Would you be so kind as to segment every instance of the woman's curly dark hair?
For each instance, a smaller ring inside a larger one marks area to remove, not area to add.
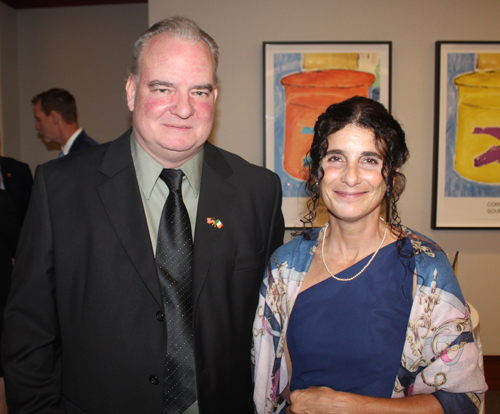
[[[397,211],[396,204],[405,187],[406,177],[399,170],[409,157],[409,153],[405,139],[405,134],[400,125],[381,103],[365,97],[355,96],[340,103],[331,105],[318,119],[315,125],[313,142],[308,154],[310,160],[308,176],[305,186],[306,192],[310,198],[307,205],[308,211],[302,220],[304,227],[312,224],[316,217],[316,210],[320,200],[319,185],[324,173],[320,164],[328,149],[328,137],[349,125],[353,125],[368,129],[375,134],[375,144],[383,157],[382,175],[387,188],[383,202],[385,209],[385,218],[388,223],[393,225],[393,229],[398,232],[397,236],[401,238],[401,221]]]

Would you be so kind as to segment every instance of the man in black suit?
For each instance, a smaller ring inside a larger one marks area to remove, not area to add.
[[[20,226],[11,195],[5,189],[0,189],[0,341],[2,336],[3,326],[3,314],[9,290],[13,260],[14,258],[20,230]],[[4,383],[2,364],[0,362],[0,414],[8,413],[5,399]]]
[[[4,189],[11,196],[18,221],[22,225],[28,207],[33,183],[33,179],[31,171],[28,165],[12,158],[0,156],[0,189]]]
[[[189,19],[176,17],[161,21],[146,31],[135,44],[134,59],[126,87],[128,107],[133,113],[133,128],[115,141],[44,164],[37,169],[32,199],[20,240],[9,300],[5,314],[5,327],[2,355],[4,365],[7,400],[12,413],[137,414],[183,413],[252,414],[250,354],[251,331],[260,285],[268,259],[283,240],[284,225],[281,209],[281,185],[277,175],[206,142],[213,126],[217,89],[218,48],[214,40]],[[194,336],[194,349],[196,401],[186,409],[168,410],[166,392],[191,377],[165,381],[167,338],[167,313],[155,253],[163,206],[169,195],[169,188],[162,180],[164,169],[180,169],[182,173],[182,200],[188,213],[194,238],[192,269],[192,317],[187,328]]]
[[[35,128],[45,142],[56,142],[61,145],[60,157],[72,153],[97,145],[99,144],[88,136],[83,129],[79,127],[77,120],[77,113],[76,102],[74,98],[68,91],[57,88],[53,88],[36,95],[32,99],[33,109],[35,120]]]
[[[33,181],[32,175],[28,165],[11,158],[0,156],[0,340],[1,340],[3,328],[3,315],[9,291],[13,261],[19,236],[20,228],[23,222],[29,202]],[[6,413],[5,397],[3,379],[3,372],[2,365],[0,362],[0,413]]]

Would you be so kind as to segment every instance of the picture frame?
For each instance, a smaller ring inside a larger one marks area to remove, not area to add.
[[[435,98],[434,155],[432,216],[431,225],[432,229],[500,229],[500,42],[494,41],[483,42],[465,41],[437,41],[435,48],[436,63]]]
[[[281,179],[283,194],[283,211],[286,229],[302,227],[301,220],[307,211],[307,202],[310,198],[306,195],[304,183],[307,172],[307,153],[312,142],[314,125],[318,117],[322,113],[332,104],[340,102],[354,95],[366,96],[381,102],[390,112],[391,100],[391,65],[392,42],[263,42],[264,68],[264,130],[265,166],[276,173]],[[317,214],[314,227],[322,226],[328,220],[328,212],[324,206],[320,205],[317,210]]]

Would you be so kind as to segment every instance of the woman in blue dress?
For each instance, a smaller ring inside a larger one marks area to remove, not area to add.
[[[476,413],[487,388],[478,365],[479,354],[473,336],[469,310],[447,257],[433,241],[403,226],[395,206],[405,186],[405,176],[399,171],[409,156],[404,133],[399,124],[381,104],[367,98],[355,97],[330,107],[318,120],[310,153],[311,164],[306,188],[311,198],[305,224],[314,222],[320,199],[328,210],[328,221],[322,229],[304,230],[297,238],[278,249],[271,259],[263,282],[254,326],[252,354],[255,386],[254,401],[256,413],[314,414],[319,413]]]

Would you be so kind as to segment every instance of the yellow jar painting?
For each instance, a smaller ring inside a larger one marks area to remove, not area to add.
[[[445,41],[436,43],[438,100],[436,110],[436,132],[435,173],[433,211],[431,226],[435,228],[451,229],[460,228],[500,228],[500,211],[497,207],[500,203],[500,42],[452,42]]]
[[[500,183],[500,71],[486,70],[460,75],[453,80],[458,89],[458,106],[455,161],[454,163],[456,172],[465,178],[479,182],[488,183]],[[487,61],[491,62],[493,57],[489,55]],[[478,67],[481,63],[481,59],[478,59]]]

